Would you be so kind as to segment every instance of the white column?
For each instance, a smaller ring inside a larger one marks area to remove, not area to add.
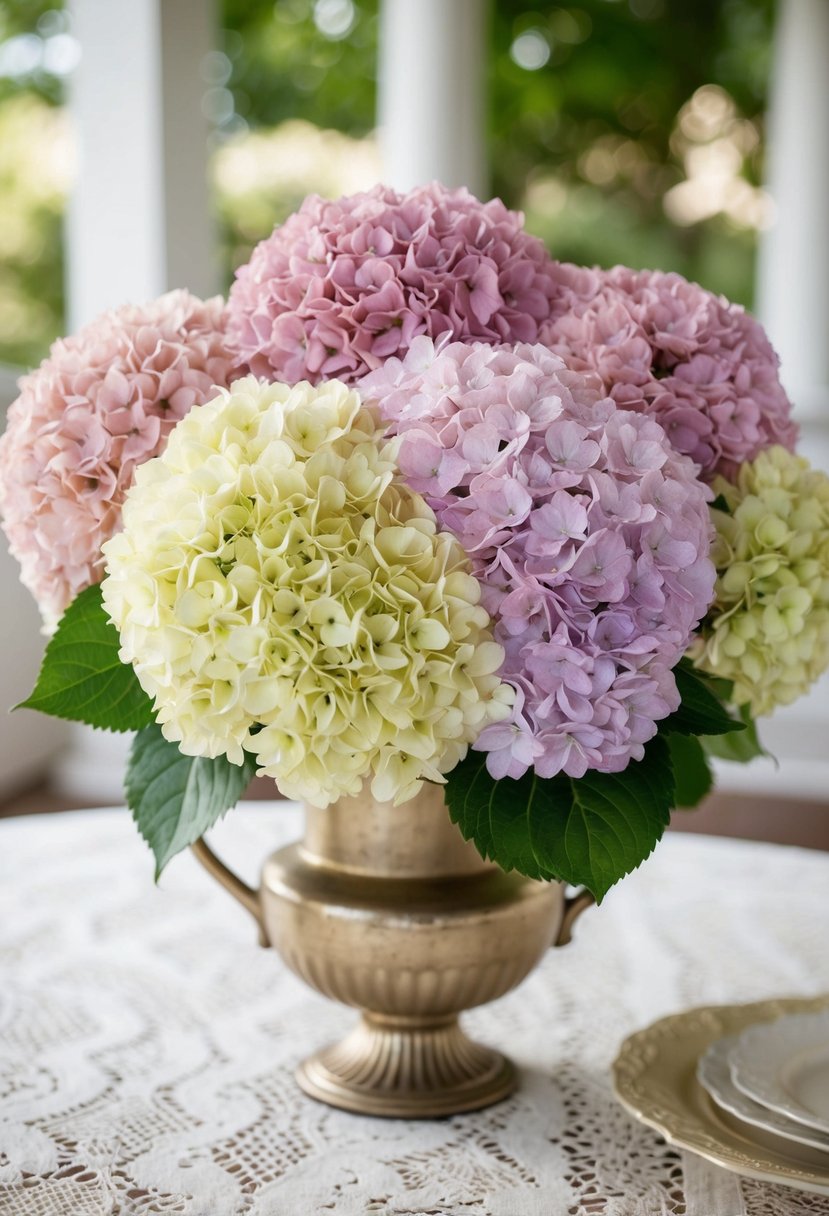
[[[67,223],[68,328],[71,333],[103,310],[127,302],[142,303],[173,287],[186,287],[202,297],[216,292],[218,278],[209,204],[207,122],[202,112],[204,56],[214,48],[214,0],[71,0],[73,31],[81,46],[81,60],[71,83],[70,105],[78,148],[78,171]],[[128,737],[73,727],[70,745],[56,773],[57,785],[74,796],[119,801]]]
[[[384,182],[403,191],[436,179],[448,186],[466,186],[478,196],[487,197],[488,181],[485,134],[486,0],[383,0],[380,17],[378,121]]]
[[[206,86],[202,77],[203,58],[216,47],[217,27],[217,0],[156,0],[161,14],[160,42],[162,77],[161,81],[163,160],[163,241],[167,287],[185,287],[201,297],[211,296],[221,289],[217,240],[210,203],[208,125],[202,106]]]
[[[779,0],[767,126],[767,188],[774,205],[771,226],[762,234],[758,263],[757,312],[781,358],[781,375],[801,426],[800,449],[816,467],[829,471],[829,2],[825,0]],[[801,796],[824,800],[829,786],[829,757],[825,748],[829,730],[829,676],[824,676],[809,694],[761,724],[762,739],[780,764],[758,760],[748,767],[725,766],[722,786],[764,794]]]
[[[776,31],[768,122],[767,187],[774,204],[773,222],[762,237],[758,269],[758,312],[782,360],[782,377],[801,421],[817,419],[829,425],[829,3],[825,0],[781,0]]]
[[[215,250],[211,234],[207,176],[207,123],[200,108],[205,87],[201,77],[201,61],[213,45],[213,0],[72,0],[73,32],[81,44],[81,60],[71,82],[70,104],[78,153],[77,178],[70,203],[67,230],[69,329],[75,330],[102,310],[128,301],[143,302],[174,286],[186,287],[203,296],[216,290]]]

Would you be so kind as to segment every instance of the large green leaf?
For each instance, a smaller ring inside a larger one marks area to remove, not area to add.
[[[157,726],[153,725],[137,734],[130,754],[125,782],[127,802],[139,830],[155,855],[157,878],[173,856],[194,842],[239,800],[255,771],[256,761],[248,757],[242,766],[233,765],[224,757],[212,759],[183,755],[176,744],[166,740]]]
[[[687,735],[716,735],[745,731],[745,724],[731,716],[700,673],[684,660],[673,670],[681,700],[680,708],[660,724],[660,733],[672,732]]]
[[[698,805],[713,787],[713,776],[700,741],[697,737],[678,734],[672,734],[667,737],[674,774],[676,790],[675,804],[677,808],[692,808]],[[717,736],[718,739],[742,738],[742,733],[735,735]]]
[[[557,867],[565,881],[589,887],[599,902],[614,883],[634,869],[651,854],[668,824],[675,795],[673,772],[667,742],[658,735],[646,746],[644,759],[632,762],[619,774],[604,774],[589,770],[581,779],[572,781],[573,807],[563,841],[562,857]]]
[[[473,752],[448,775],[446,796],[450,814],[466,838],[473,841],[481,853],[507,869],[515,869],[533,878],[551,878],[588,887],[599,901],[617,880],[638,866],[651,853],[667,825],[674,796],[674,785],[668,745],[658,736],[646,746],[644,760],[631,763],[619,774],[588,773],[576,780],[561,775],[547,780],[528,773],[519,780],[494,780],[487,774],[484,756]]]
[[[100,585],[95,585],[82,592],[67,609],[47,647],[35,688],[31,695],[16,708],[28,708],[61,718],[83,722],[92,726],[115,731],[135,731],[147,726],[153,721],[152,702],[139,683],[132,666],[119,660],[119,634],[110,622],[103,608]]]

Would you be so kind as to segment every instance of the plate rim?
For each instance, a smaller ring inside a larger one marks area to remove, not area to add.
[[[781,1112],[764,1106],[739,1089],[731,1078],[728,1055],[740,1035],[734,1034],[712,1042],[706,1051],[699,1057],[697,1065],[697,1079],[716,1105],[735,1118],[756,1128],[802,1146],[829,1153],[829,1135],[817,1129],[807,1127],[787,1118]],[[710,1067],[706,1077],[706,1062],[711,1062],[723,1069],[737,1098],[757,1108],[757,1114],[740,1106],[728,1092],[723,1092],[716,1079],[710,1075]],[[804,1138],[809,1132],[823,1137],[823,1143]],[[778,1118],[775,1125],[762,1121],[762,1115]],[[787,1131],[779,1125],[786,1124]]]
[[[738,1041],[730,1061],[730,1070],[735,1087],[748,1097],[769,1109],[784,1115],[799,1125],[829,1134],[829,1120],[817,1114],[788,1094],[778,1075],[770,1075],[769,1070],[773,1062],[778,1074],[784,1065],[779,1058],[779,1047],[777,1056],[761,1059],[758,1064],[745,1059],[745,1041],[741,1058],[740,1045]],[[746,1073],[755,1073],[758,1067],[760,1071],[759,1078],[761,1082],[770,1082],[762,1093],[754,1084],[753,1076]],[[747,1026],[740,1036],[740,1040],[745,1040],[748,1032],[759,1027]],[[784,1015],[769,1025],[773,1026],[790,1015]],[[829,1013],[825,1010],[803,1011],[818,1014]]]
[[[612,1065],[613,1088],[618,1100],[635,1118],[658,1131],[670,1144],[690,1151],[738,1175],[829,1196],[829,1160],[825,1171],[819,1172],[795,1158],[791,1161],[746,1139],[717,1117],[713,1101],[696,1078],[696,1062],[716,1039],[762,1021],[769,1021],[785,1013],[817,1011],[829,1007],[829,993],[811,997],[779,998],[745,1003],[708,1005],[670,1014],[625,1038]],[[691,1101],[652,1075],[665,1060],[666,1054],[684,1089],[690,1084]],[[693,1031],[693,1040],[688,1048],[688,1031]]]

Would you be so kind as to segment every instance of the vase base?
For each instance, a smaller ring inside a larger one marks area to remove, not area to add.
[[[487,1107],[509,1096],[518,1084],[515,1067],[503,1054],[470,1040],[461,1029],[456,1017],[439,1020],[382,1017],[365,1013],[355,1029],[339,1043],[326,1047],[300,1064],[295,1076],[304,1093],[327,1104],[354,1113],[379,1117],[436,1118]]]

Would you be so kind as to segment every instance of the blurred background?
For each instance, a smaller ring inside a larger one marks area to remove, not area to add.
[[[524,0],[167,0],[0,0],[0,422],[20,370],[38,363],[54,339],[109,305],[185,285],[202,294],[228,288],[235,266],[310,192],[333,196],[370,186],[381,178],[403,188],[427,176],[450,176],[525,212],[528,225],[561,260],[673,269],[761,313],[784,360],[784,381],[796,399],[813,458],[826,461],[829,258],[824,212],[829,190],[829,21],[827,0],[583,0],[569,5]],[[825,687],[765,731],[781,762],[723,774],[724,796],[694,820],[697,826],[788,834],[795,819],[811,842],[829,844],[827,737],[829,696]],[[0,797],[9,811],[42,804],[46,779],[65,802],[117,801],[118,751],[23,713],[0,723]],[[5,552],[0,554],[0,626],[15,654],[2,677],[2,701],[11,703],[28,692],[42,647],[34,611]],[[773,802],[756,810],[759,794]]]
[[[765,119],[770,87],[775,8],[768,0],[585,0],[568,7],[498,0],[490,13],[485,124],[492,192],[526,213],[528,226],[563,260],[672,268],[750,307],[753,300],[758,233],[771,222],[772,202],[762,186]],[[373,184],[381,173],[376,136],[378,2],[364,0],[225,0],[215,47],[202,61],[203,111],[209,123],[210,182],[224,289],[254,245],[312,191],[334,196]],[[4,0],[0,7],[0,183],[4,212],[0,234],[0,363],[25,366],[37,363],[65,327],[63,221],[76,167],[66,89],[83,53],[67,8],[50,0]],[[110,0],[111,8],[129,7],[129,0]]]

